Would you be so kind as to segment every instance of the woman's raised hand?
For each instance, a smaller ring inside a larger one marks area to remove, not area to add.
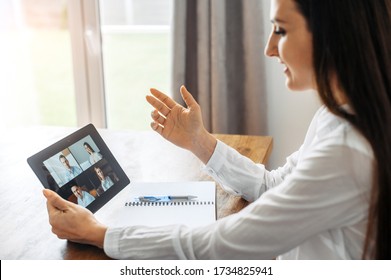
[[[199,105],[183,85],[180,89],[182,97],[185,102],[187,107],[185,108],[163,93],[154,88],[149,91],[153,94],[146,97],[147,101],[155,108],[151,114],[153,121],[150,126],[166,139],[171,142],[180,147],[190,150],[204,162],[206,163],[209,159],[214,150],[216,144],[216,140],[211,134],[207,132],[203,124],[201,110]]]

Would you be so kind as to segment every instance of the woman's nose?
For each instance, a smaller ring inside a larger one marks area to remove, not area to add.
[[[278,44],[277,44],[275,36],[273,36],[273,33],[271,33],[268,39],[268,41],[265,47],[264,52],[265,56],[271,57],[278,56]]]

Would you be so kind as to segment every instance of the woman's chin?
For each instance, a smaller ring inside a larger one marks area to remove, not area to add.
[[[296,82],[290,78],[288,77],[287,76],[285,83],[286,86],[289,90],[294,91],[302,91],[313,90],[313,87],[308,85],[304,85]]]

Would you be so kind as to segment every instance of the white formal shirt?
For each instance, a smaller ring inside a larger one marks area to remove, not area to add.
[[[102,159],[102,155],[98,152],[92,152],[94,153],[90,154],[89,161],[91,165],[95,165],[94,164]]]
[[[223,143],[218,142],[214,152],[206,167],[207,172],[228,191],[254,202],[238,213],[219,220],[215,223],[194,229],[179,225],[152,228],[141,226],[135,226],[124,228],[109,228],[105,236],[104,249],[107,255],[114,258],[157,259],[269,259],[277,257],[281,259],[358,259],[362,256],[371,186],[372,182],[373,154],[369,144],[350,124],[330,113],[325,107],[320,107],[312,121],[303,144],[298,151],[291,155],[284,166],[270,172],[262,165],[254,163]]]

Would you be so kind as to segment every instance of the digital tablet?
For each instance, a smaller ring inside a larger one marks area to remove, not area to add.
[[[85,207],[94,213],[131,182],[114,157],[94,126],[89,124],[34,155],[27,159],[28,163],[45,188],[50,189],[58,193],[62,198]]]

